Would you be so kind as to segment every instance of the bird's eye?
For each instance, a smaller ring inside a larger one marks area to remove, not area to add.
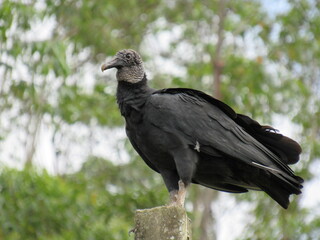
[[[131,57],[131,56],[128,52],[125,57],[127,58],[125,59],[130,59]]]

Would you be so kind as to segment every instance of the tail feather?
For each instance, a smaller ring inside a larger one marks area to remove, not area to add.
[[[277,130],[269,126],[265,126],[261,125],[256,121],[245,115],[239,114],[235,120],[242,127],[252,136],[265,146],[280,158],[283,163],[288,164],[296,164],[299,160],[299,156],[302,150],[299,144],[295,141],[281,134],[277,133]]]
[[[282,189],[278,186],[271,188],[263,187],[262,185],[261,189],[265,192],[274,200],[282,207],[285,209],[287,209],[289,205],[289,199],[290,193],[289,193]]]
[[[275,174],[268,172],[265,171],[264,174],[265,176],[258,181],[257,184],[258,186],[280,205],[284,208],[287,209],[290,202],[289,203],[289,198],[291,194],[295,194],[297,195],[301,193],[301,189],[302,187],[301,183],[302,178],[295,176],[293,177],[280,174]],[[267,177],[268,181],[262,181],[262,179],[266,179]]]

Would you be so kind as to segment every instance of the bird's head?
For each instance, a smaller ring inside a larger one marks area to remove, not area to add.
[[[136,51],[129,49],[125,49],[118,52],[111,61],[101,66],[101,70],[104,71],[108,69],[115,68],[117,68],[117,80],[119,81],[123,81],[132,83],[136,83],[142,80],[145,74],[142,60],[140,56]]]

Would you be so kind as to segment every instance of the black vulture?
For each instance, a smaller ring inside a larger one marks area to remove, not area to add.
[[[285,209],[289,206],[289,195],[301,193],[303,179],[295,175],[288,165],[296,163],[299,159],[301,148],[297,142],[280,134],[273,127],[261,125],[256,121],[247,116],[237,113],[226,104],[198,90],[183,88],[170,88],[158,90],[149,88],[141,57],[136,51],[129,49],[119,51],[112,60],[101,67],[102,71],[112,68],[117,68],[116,76],[118,83],[116,98],[120,111],[125,120],[126,126],[126,133],[134,148],[149,167],[161,175],[170,194],[171,204],[184,206],[186,187],[191,183],[199,184],[212,189],[233,193],[242,193],[251,190],[261,190],[265,192]]]

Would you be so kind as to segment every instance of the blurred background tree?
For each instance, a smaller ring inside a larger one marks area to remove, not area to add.
[[[186,206],[193,221],[194,239],[226,239],[221,228],[240,229],[238,236],[227,231],[227,238],[250,239],[320,239],[319,197],[312,193],[319,185],[320,127],[320,9],[318,0],[288,0],[276,1],[252,0],[244,1],[210,0],[171,1],[161,0],[127,1],[120,0],[100,1],[79,0],[43,1],[29,0],[23,1],[1,0],[0,5],[0,153],[2,165],[0,176],[0,239],[128,239],[128,231],[133,227],[133,213],[135,209],[150,207],[167,203],[167,193],[160,177],[147,168],[128,143],[124,134],[123,125],[114,97],[116,86],[115,76],[112,72],[103,76],[99,71],[101,63],[122,48],[132,48],[138,50],[143,56],[151,86],[156,88],[171,87],[189,87],[202,90],[223,100],[237,111],[249,115],[263,123],[271,124],[298,140],[303,148],[302,160],[293,168],[306,179],[305,192],[301,197],[295,197],[289,209],[285,211],[264,194],[255,192],[234,196],[205,190],[195,185],[191,189]],[[223,221],[225,215],[230,215],[240,211],[246,221],[235,226]],[[221,214],[217,207],[221,206],[227,212]],[[233,206],[226,206],[231,201]]]

